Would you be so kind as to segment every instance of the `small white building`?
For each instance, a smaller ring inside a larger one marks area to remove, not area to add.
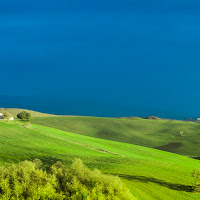
[[[11,117],[10,120],[13,121],[14,119],[14,117]]]
[[[0,113],[0,120],[1,120],[5,119],[3,117],[3,113]],[[11,117],[9,120],[13,121],[14,119],[14,117]]]

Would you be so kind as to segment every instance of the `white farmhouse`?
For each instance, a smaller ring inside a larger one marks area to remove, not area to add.
[[[3,117],[3,113],[0,113],[0,120],[5,119]],[[14,119],[14,117],[11,117],[9,120],[13,121]]]

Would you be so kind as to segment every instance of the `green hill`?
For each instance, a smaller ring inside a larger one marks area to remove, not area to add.
[[[191,157],[200,157],[200,140],[198,139],[200,134],[200,123],[182,121],[170,120],[153,120],[137,118],[110,118],[88,117],[66,116],[61,117],[52,117],[36,118],[31,121],[34,123],[51,127],[66,131],[89,136],[99,138],[134,144],[154,148],[171,152]],[[183,136],[179,133],[182,131],[183,132]]]
[[[47,165],[54,163],[58,160],[62,161],[64,163],[71,163],[74,158],[81,158],[88,167],[92,169],[97,168],[103,172],[120,176],[129,188],[134,196],[142,200],[158,199],[169,200],[175,199],[179,200],[200,199],[200,196],[192,191],[193,178],[191,176],[192,170],[200,168],[200,161],[175,154],[130,144],[91,137],[67,132],[39,125],[31,125],[21,124],[18,122],[11,123],[0,122],[0,162],[5,163],[16,163],[23,160],[30,160],[34,158],[39,158]]]
[[[57,115],[48,114],[34,111],[25,109],[11,108],[0,108],[0,112],[6,111],[12,114],[13,117],[16,117],[18,113],[23,112],[21,111],[26,111],[32,114],[30,115],[33,117],[48,117],[53,116],[51,117],[55,116],[54,117]]]

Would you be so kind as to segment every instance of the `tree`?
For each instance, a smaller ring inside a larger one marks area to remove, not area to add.
[[[17,118],[18,118],[24,121],[30,121],[31,115],[31,114],[25,111],[20,112],[18,115],[17,113]]]
[[[36,158],[33,162],[27,161],[22,162],[17,165],[14,164],[9,166],[0,166],[0,199],[8,200],[12,199],[21,200],[29,199],[52,200],[97,200],[132,200],[136,199],[130,192],[126,185],[119,179],[121,178],[111,175],[107,175],[103,174],[98,170],[91,170],[86,167],[80,159],[75,159],[70,167],[63,164],[59,161],[52,165],[48,171],[42,169],[42,162]]]
[[[13,116],[8,112],[3,112],[3,119],[7,120],[11,120],[9,119]]]

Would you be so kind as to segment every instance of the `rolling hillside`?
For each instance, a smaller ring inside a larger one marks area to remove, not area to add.
[[[15,117],[16,117],[18,113],[23,112],[21,111],[26,111],[32,114],[30,115],[33,117],[51,117],[49,116],[54,117],[52,116],[56,117],[56,115],[43,113],[30,110],[25,109],[11,108],[7,108],[3,109],[5,108],[0,108],[0,112],[6,111],[12,114],[14,118]]]
[[[32,119],[32,122],[41,125],[52,127],[58,129],[92,137],[106,139],[149,147],[167,151],[191,157],[200,157],[200,140],[198,140],[200,133],[200,123],[188,122],[184,121],[162,120],[149,120],[138,118],[109,118],[89,117],[67,116],[61,117],[48,117],[36,118]],[[183,136],[179,133],[182,131],[183,132]]]
[[[103,172],[120,176],[129,188],[134,196],[142,200],[159,199],[170,200],[175,199],[179,200],[199,199],[200,197],[198,194],[191,192],[192,190],[193,179],[191,176],[192,170],[200,168],[200,161],[175,154],[130,144],[91,137],[67,132],[39,125],[28,125],[17,122],[11,123],[0,122],[0,162],[3,164],[15,162],[16,163],[23,160],[30,160],[34,158],[39,158],[44,162],[46,166],[60,160],[64,163],[71,163],[72,159],[80,157],[89,168],[98,168]]]

